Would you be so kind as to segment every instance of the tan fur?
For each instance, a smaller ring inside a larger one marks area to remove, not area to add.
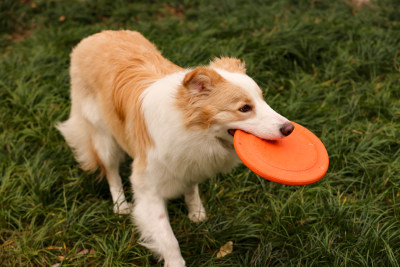
[[[219,58],[215,58],[210,64],[210,67],[224,69],[231,72],[236,72],[244,74],[246,73],[245,63],[236,58],[228,57],[223,57]]]
[[[106,172],[106,168],[100,158],[94,146],[92,141],[90,141],[90,152],[93,156],[94,157],[92,162],[90,162],[91,166],[86,166],[86,168],[81,168],[84,170],[93,171],[97,169],[98,168],[100,169],[100,173],[98,177],[100,180],[105,177],[107,170]]]
[[[246,91],[226,80],[214,70],[206,67],[198,67],[186,75],[183,84],[178,90],[176,104],[184,113],[186,128],[199,127],[203,129],[207,129],[213,124],[217,122],[230,121],[237,121],[256,115],[252,112],[246,113],[242,113],[237,110],[245,104],[254,107],[251,98]]]
[[[145,158],[146,152],[153,144],[147,130],[141,108],[140,96],[147,87],[155,81],[170,73],[182,70],[181,68],[164,58],[154,45],[137,32],[127,31],[104,31],[85,39],[76,47],[71,55],[71,82],[81,83],[79,87],[80,93],[72,92],[72,96],[81,97],[85,95],[96,98],[100,104],[105,120],[117,141],[132,157],[139,160],[139,165],[145,165]],[[83,82],[76,77],[86,77]],[[95,156],[96,160],[100,158]]]
[[[211,61],[209,66],[212,68],[217,68],[226,70],[231,72],[235,72],[239,73],[246,74],[246,70],[245,63],[240,60],[236,58],[228,57],[222,57],[218,58],[215,58]],[[259,90],[259,94],[263,99],[263,95],[261,90]]]
[[[146,153],[153,145],[153,141],[148,133],[141,107],[142,103],[140,97],[145,89],[154,82],[169,74],[184,70],[163,57],[156,47],[139,33],[131,31],[104,31],[93,35],[81,41],[71,54],[71,67],[70,71],[72,87],[71,97],[78,100],[72,102],[84,103],[83,98],[94,99],[99,107],[99,111],[106,125],[117,142],[135,161],[135,166],[146,167]],[[216,58],[210,63],[210,67],[201,67],[187,74],[183,85],[179,88],[176,103],[179,108],[183,110],[186,127],[193,127],[208,128],[218,120],[239,120],[252,115],[252,113],[244,114],[236,111],[240,106],[246,104],[252,105],[250,96],[243,90],[225,80],[211,68],[220,68],[231,72],[246,73],[245,64],[236,58],[223,57]],[[77,157],[82,159],[80,163],[87,170],[98,168],[104,169],[104,165],[94,147],[91,143],[83,156]],[[203,79],[209,79],[210,85],[206,81],[202,81],[206,86],[200,94],[196,94],[194,90],[188,90],[189,86]],[[75,145],[75,151],[79,150],[79,145]],[[90,129],[88,129],[88,137],[90,141]],[[205,76],[198,75],[203,71]],[[68,142],[73,146],[72,142]]]

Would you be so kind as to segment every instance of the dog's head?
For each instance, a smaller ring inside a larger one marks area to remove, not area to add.
[[[276,112],[267,104],[263,98],[262,92],[254,80],[245,74],[245,68],[242,62],[233,58],[221,58],[215,60],[207,67],[199,67],[192,70],[186,74],[178,94],[178,105],[184,111],[185,119],[185,123],[187,127],[199,127],[205,129],[213,128],[218,138],[232,141],[232,137],[234,133],[238,129],[252,134],[260,138],[267,140],[276,140],[284,137],[288,135],[293,131],[294,127],[287,119]]]

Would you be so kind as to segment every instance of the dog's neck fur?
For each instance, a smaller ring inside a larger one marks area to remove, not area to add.
[[[221,129],[216,126],[212,126],[206,130],[198,128],[186,128],[183,118],[184,114],[174,105],[177,92],[183,78],[189,70],[187,70],[169,75],[161,79],[150,86],[143,95],[143,112],[148,123],[147,126],[149,132],[154,143],[154,147],[149,150],[147,162],[158,166],[148,166],[148,169],[157,170],[158,173],[164,173],[165,179],[165,183],[160,183],[165,198],[177,197],[183,193],[189,185],[199,183],[210,177],[212,177],[221,172],[228,172],[240,162],[235,152],[231,141],[226,140],[219,137]]]

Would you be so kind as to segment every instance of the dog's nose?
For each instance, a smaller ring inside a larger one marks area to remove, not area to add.
[[[294,128],[294,125],[292,123],[288,122],[289,123],[284,123],[280,129],[280,131],[284,136],[288,136],[289,135],[293,132]]]

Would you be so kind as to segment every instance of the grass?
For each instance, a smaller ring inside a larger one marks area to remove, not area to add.
[[[171,223],[188,266],[400,266],[400,4],[394,0],[377,0],[361,8],[356,8],[343,1],[312,0],[290,1],[205,1],[141,1],[103,0],[69,1],[44,0],[22,1],[4,0],[0,5],[0,266],[131,266],[159,265],[148,250],[137,244],[138,235],[128,216],[113,215],[111,199],[106,181],[96,182],[96,174],[83,173],[74,161],[71,151],[55,128],[55,123],[67,118],[70,106],[68,68],[70,50],[84,37],[104,29],[133,29],[141,32],[156,44],[167,58],[185,67],[208,63],[209,59],[221,55],[235,56],[245,60],[249,73],[264,91],[267,102],[280,113],[310,129],[319,136],[326,146],[330,156],[330,167],[326,177],[313,185],[294,187],[275,184],[262,179],[242,166],[227,175],[215,177],[202,184],[200,188],[209,217],[205,223],[193,224],[188,220],[182,199],[172,200],[169,205]],[[216,258],[219,247],[233,240],[233,252],[222,258]],[[120,167],[128,193],[129,159]]]

